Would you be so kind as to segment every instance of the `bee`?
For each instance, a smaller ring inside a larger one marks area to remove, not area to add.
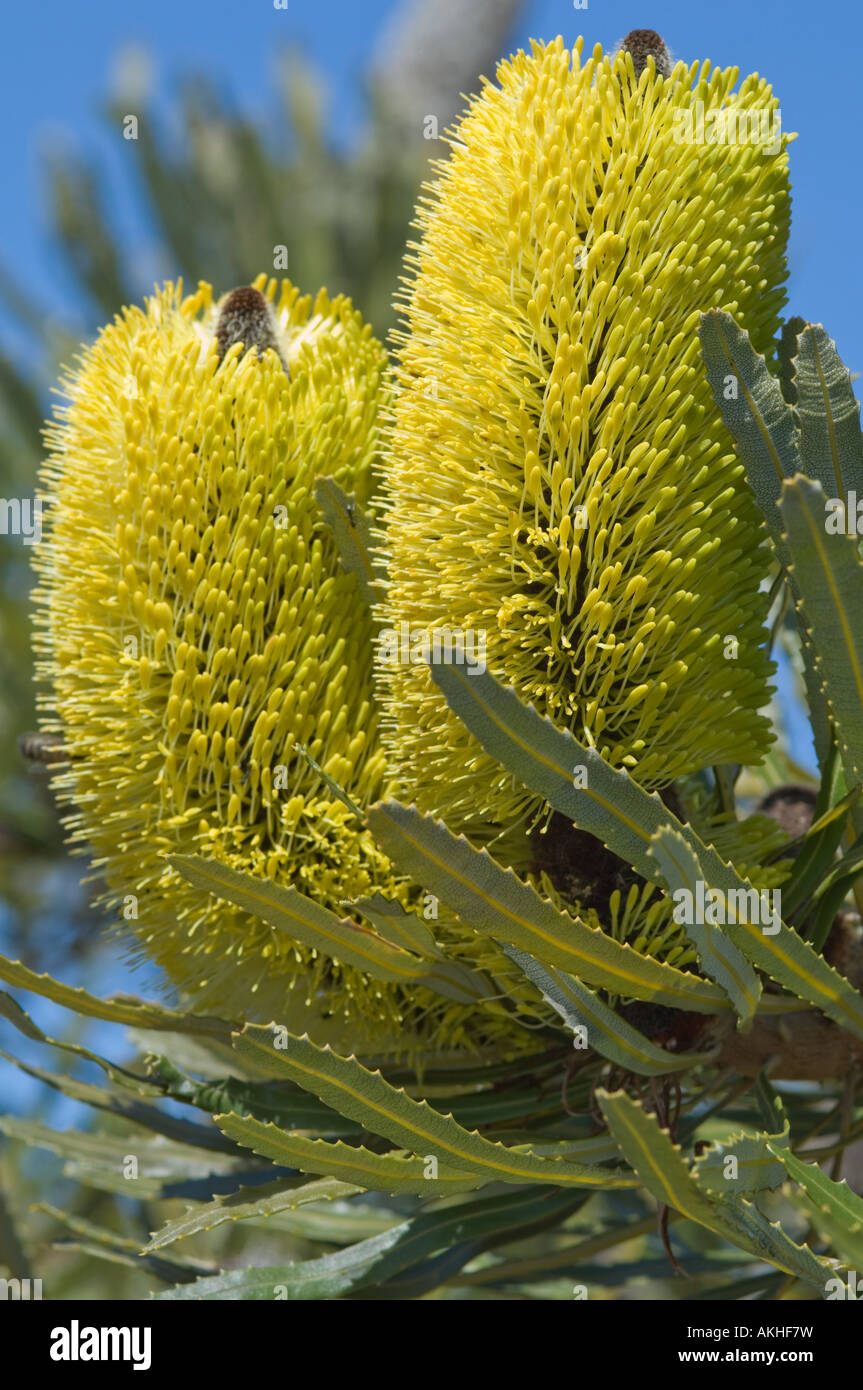
[[[259,357],[269,348],[277,354],[287,375],[291,376],[281,352],[276,331],[276,326],[271,306],[263,294],[252,286],[240,286],[229,292],[222,302],[216,327],[215,338],[219,360],[223,358],[232,345],[241,342],[246,350],[255,348]]]
[[[66,749],[60,735],[34,731],[21,734],[18,739],[18,748],[22,756],[29,761],[43,765],[51,765],[66,760],[67,756]]]

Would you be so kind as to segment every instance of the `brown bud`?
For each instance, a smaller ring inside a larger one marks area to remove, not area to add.
[[[636,29],[628,33],[619,45],[619,51],[629,51],[632,57],[637,80],[647,65],[648,56],[654,57],[656,76],[668,77],[672,69],[671,56],[665,43],[656,31],[648,29]]]
[[[242,342],[245,352],[255,347],[259,357],[268,349],[275,350],[287,372],[287,366],[280,354],[271,307],[265,297],[253,286],[240,286],[231,291],[225,298],[220,309],[215,337],[220,361],[232,345]]]

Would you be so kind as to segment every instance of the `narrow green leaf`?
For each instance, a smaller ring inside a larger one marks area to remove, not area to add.
[[[477,1132],[469,1133],[453,1120],[387,1083],[379,1072],[371,1072],[356,1061],[317,1047],[307,1037],[297,1038],[283,1030],[249,1024],[234,1039],[239,1054],[253,1054],[273,1075],[285,1077],[318,1095],[322,1101],[411,1154],[436,1158],[439,1165],[446,1164],[483,1177],[506,1182],[543,1181],[561,1185],[607,1187],[630,1187],[634,1181],[627,1172],[590,1167],[559,1159],[545,1159],[483,1139]]]
[[[211,1114],[230,1111],[242,1114],[249,1114],[260,1120],[269,1121],[291,1129],[312,1130],[325,1135],[342,1137],[362,1134],[360,1128],[304,1091],[291,1091],[281,1082],[252,1083],[229,1077],[213,1081],[199,1081],[182,1073],[166,1058],[148,1053],[145,1062],[162,1081],[164,1094]]]
[[[691,922],[685,925],[686,934],[695,947],[702,970],[725,990],[739,1016],[738,1026],[745,1031],[751,1023],[761,996],[761,983],[745,957],[719,927],[708,923]],[[680,834],[669,826],[652,835],[649,853],[656,859],[668,890],[672,895],[678,890],[687,891],[694,902],[702,872],[698,858]]]
[[[762,1070],[756,1079],[755,1096],[763,1124],[768,1135],[786,1135],[789,1130],[789,1121],[783,1100],[770,1081],[766,1071]]]
[[[311,754],[306,746],[301,743],[294,743],[294,752],[304,760],[314,772],[323,781],[335,798],[343,804],[354,815],[361,821],[363,817],[362,810],[352,799],[348,794],[324,769]]]
[[[859,794],[859,787],[842,799],[811,826],[804,839],[789,879],[782,887],[784,915],[793,922],[798,909],[810,898],[833,864],[848,821],[848,812]],[[839,765],[838,757],[834,755],[835,764]]]
[[[574,1195],[543,1188],[491,1196],[432,1212],[424,1212],[384,1232],[338,1252],[287,1266],[236,1270],[167,1291],[156,1298],[176,1300],[252,1300],[267,1301],[279,1298],[300,1301],[332,1299],[372,1284],[378,1286],[440,1250],[450,1250],[456,1242],[463,1247],[462,1264],[503,1232],[513,1241],[561,1221],[572,1208]]]
[[[14,1271],[14,1276],[23,1279],[33,1277],[29,1256],[19,1235],[16,1222],[10,1210],[6,1196],[0,1186],[0,1266],[10,1272]]]
[[[863,501],[863,435],[860,428],[860,407],[855,397],[850,374],[822,325],[806,325],[799,337],[796,366],[797,409],[800,431],[799,445],[801,460],[800,471],[810,479],[821,483],[827,496],[845,501],[848,492],[860,489]]]
[[[216,1122],[223,1133],[260,1156],[285,1166],[316,1175],[331,1176],[366,1189],[394,1195],[405,1194],[435,1197],[475,1190],[491,1180],[476,1173],[469,1174],[445,1164],[429,1163],[423,1158],[412,1155],[374,1153],[365,1148],[351,1146],[339,1141],[305,1138],[251,1118],[229,1114],[216,1116]]]
[[[815,950],[822,951],[831,932],[836,915],[848,893],[848,885],[842,882],[832,885],[816,902],[811,915],[807,922],[807,934]]]
[[[373,834],[392,860],[435,895],[473,929],[527,952],[545,963],[565,969],[589,983],[628,996],[710,1014],[728,1005],[724,992],[708,982],[647,957],[639,956],[631,947],[557,909],[513,873],[497,864],[485,850],[476,851],[464,837],[455,837],[441,822],[392,801],[373,806],[368,817]]]
[[[707,1227],[760,1260],[765,1260],[821,1289],[832,1268],[804,1246],[796,1246],[778,1225],[768,1222],[754,1206],[730,1194],[720,1203],[701,1188],[677,1148],[655,1118],[623,1092],[611,1094],[599,1091],[597,1098],[609,1125],[625,1156],[653,1196],[660,1202],[674,1208],[687,1218]]]
[[[149,1274],[161,1281],[183,1287],[200,1279],[200,1264],[187,1266],[175,1261],[141,1255],[89,1241],[77,1240],[60,1240],[53,1243],[53,1249],[65,1253],[76,1253],[86,1257],[124,1266],[137,1271]]]
[[[0,956],[0,978],[10,986],[20,988],[49,999],[80,1015],[154,1030],[212,1036],[229,1041],[231,1033],[231,1023],[218,1018],[184,1014],[131,998],[100,999],[79,988],[72,988],[57,981],[47,974],[36,974],[21,963]]]
[[[736,441],[747,477],[780,558],[785,556],[778,505],[782,479],[791,476],[800,466],[794,412],[783,398],[780,383],[769,372],[764,358],[753,349],[747,333],[737,325],[731,315],[723,311],[712,310],[701,316],[700,333],[701,351],[712,393],[725,425]]]
[[[125,1134],[119,1136],[95,1132],[63,1131],[55,1130],[36,1121],[3,1114],[0,1118],[0,1132],[34,1146],[47,1148],[64,1158],[96,1164],[115,1172],[121,1181],[128,1181],[132,1191],[132,1179],[124,1179],[125,1160],[131,1152],[137,1160],[139,1169],[153,1176],[192,1176],[230,1173],[237,1165],[237,1159],[223,1152],[219,1153],[178,1144],[166,1139]]]
[[[511,689],[500,686],[488,672],[473,672],[469,679],[457,665],[432,666],[433,676],[452,707],[483,746],[528,787],[605,844],[649,881],[662,882],[657,863],[649,852],[652,835],[668,826],[679,833],[701,863],[704,882],[724,894],[732,917],[731,894],[756,892],[711,848],[705,847],[691,827],[677,820],[656,794],[648,794],[624,772],[615,771],[594,751],[583,748],[568,732],[558,731],[531,706],[522,705]],[[777,931],[764,932],[757,924],[738,919],[727,923],[725,932],[749,961],[795,994],[863,1038],[863,997],[783,922]],[[786,1002],[764,994],[761,1003],[765,1011],[786,1008]],[[574,787],[571,770],[578,765],[586,772],[586,784]],[[512,941],[517,945],[542,958],[529,942]]]
[[[28,1075],[42,1082],[59,1093],[104,1112],[121,1118],[178,1142],[198,1148],[226,1152],[234,1152],[210,1127],[193,1123],[136,1099],[123,1092],[117,1092],[87,1083],[65,1074],[56,1074],[0,1051],[0,1056]]]
[[[863,870],[863,836],[857,838],[847,851],[822,878],[812,895],[815,902],[819,901],[825,894],[836,886],[842,887],[847,892]]]
[[[491,993],[491,985],[475,972],[450,961],[427,962],[387,941],[376,933],[345,919],[340,919],[325,907],[297,891],[233,869],[217,861],[191,856],[170,856],[169,861],[187,880],[201,889],[233,903],[306,945],[323,952],[340,963],[352,965],[382,980],[404,984],[424,985],[460,1002],[470,1003]]]
[[[676,1073],[709,1060],[710,1054],[674,1054],[654,1044],[611,1009],[592,991],[573,977],[550,966],[544,968],[535,958],[509,945],[505,950],[551,1005],[578,1039],[583,1035],[585,1044],[617,1065],[640,1075],[650,1076]]]
[[[803,1190],[812,1203],[812,1219],[820,1231],[833,1242],[837,1251],[852,1269],[863,1270],[863,1198],[852,1190],[845,1181],[837,1182],[829,1178],[817,1164],[805,1163],[788,1151],[771,1141],[769,1147],[788,1174]]]
[[[798,474],[783,485],[780,509],[791,560],[793,578],[814,643],[818,670],[837,736],[849,785],[863,782],[863,637],[857,617],[863,609],[863,566],[859,560],[857,538],[827,532],[826,500],[821,485]]]
[[[169,1259],[148,1259],[148,1251],[141,1251],[138,1240],[118,1236],[115,1232],[85,1219],[75,1213],[67,1212],[44,1201],[33,1208],[50,1216],[80,1238],[80,1242],[54,1241],[54,1248],[62,1250],[78,1249],[108,1259],[119,1256],[121,1263],[128,1263],[131,1268],[151,1274],[164,1282],[186,1282],[210,1274],[213,1266],[197,1261],[180,1262]]]

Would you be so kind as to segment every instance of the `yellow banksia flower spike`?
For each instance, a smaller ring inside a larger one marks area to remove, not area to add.
[[[341,968],[238,909],[196,890],[166,865],[165,853],[196,853],[295,887],[332,908],[394,881],[388,861],[300,751],[299,744],[361,805],[381,794],[385,778],[372,685],[371,617],[354,578],[345,572],[313,493],[317,477],[329,476],[372,512],[380,413],[390,389],[385,353],[345,299],[303,298],[292,285],[261,279],[215,303],[208,285],[187,297],[170,284],[140,308],[126,308],[80,359],[64,385],[69,400],[50,430],[51,455],[44,469],[46,536],[37,553],[36,639],[43,682],[42,727],[61,736],[68,756],[54,779],[78,844],[90,848],[116,919],[199,1006],[241,1016],[284,1018],[289,988],[297,1001],[329,991],[329,1008],[392,1027],[400,1021],[396,1001],[354,968]]]
[[[388,464],[386,533],[389,585],[383,614],[386,631],[418,637],[447,627],[469,661],[481,653],[490,671],[555,721],[651,788],[710,763],[759,762],[771,737],[764,707],[772,668],[765,647],[767,557],[757,511],[699,362],[698,313],[723,306],[749,331],[756,350],[769,353],[782,306],[790,206],[786,142],[778,127],[778,105],[764,79],[700,64],[657,64],[650,44],[605,56],[598,46],[586,62],[559,39],[503,62],[451,136],[451,154],[424,195],[404,296],[398,386]],[[420,660],[394,659],[395,646],[378,661],[387,746],[402,787],[453,825],[509,824],[537,810],[537,803],[488,757],[447,707]]]

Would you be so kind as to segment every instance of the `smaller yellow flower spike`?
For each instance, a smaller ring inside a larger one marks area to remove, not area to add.
[[[380,411],[389,391],[385,353],[345,299],[302,298],[294,286],[261,280],[214,305],[208,284],[186,299],[170,284],[140,308],[125,309],[82,357],[65,384],[69,402],[50,429],[51,456],[44,469],[47,533],[38,553],[37,644],[44,681],[43,728],[62,735],[69,757],[55,780],[78,843],[91,849],[116,918],[202,1008],[283,1020],[291,987],[299,987],[295,1005],[326,992],[328,1009],[387,1030],[401,1025],[400,1000],[354,969],[339,967],[228,904],[200,894],[165,865],[166,852],[197,853],[294,886],[344,915],[343,900],[394,886],[390,865],[297,748],[301,743],[329,776],[362,805],[382,792],[384,771],[371,678],[371,621],[355,580],[344,571],[313,494],[316,478],[327,474],[371,511]]]
[[[778,136],[778,105],[764,79],[700,64],[670,66],[664,45],[652,31],[634,31],[616,56],[569,50],[560,39],[504,61],[452,135],[452,152],[421,202],[400,340],[399,386],[387,476],[389,593],[382,614],[392,649],[382,649],[379,673],[387,748],[401,785],[424,810],[444,816],[452,828],[510,827],[543,808],[487,755],[448,708],[421,661],[402,657],[447,628],[451,650],[479,662],[557,723],[651,788],[710,763],[760,761],[770,739],[769,723],[760,712],[769,697],[763,583],[769,567],[758,513],[710,393],[699,355],[698,312],[724,306],[748,329],[758,352],[770,351],[782,307],[789,211],[786,136]]]

